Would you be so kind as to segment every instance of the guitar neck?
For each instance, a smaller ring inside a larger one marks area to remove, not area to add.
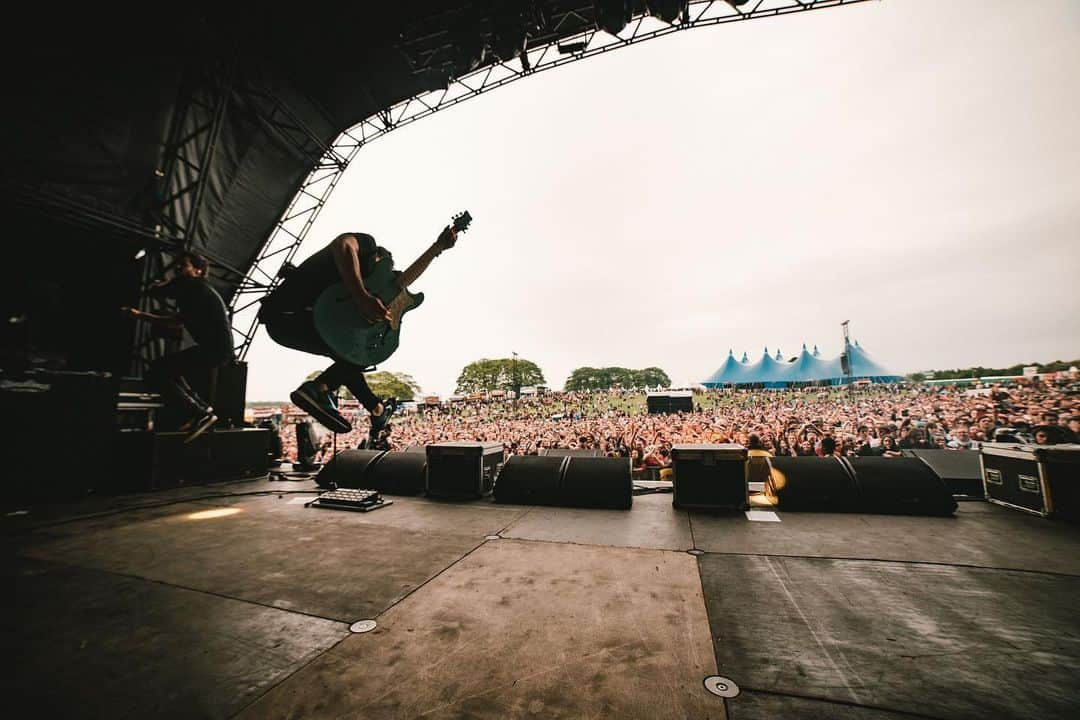
[[[416,259],[407,269],[403,271],[400,280],[400,286],[403,290],[408,287],[420,277],[427,268],[432,260],[442,252],[436,244],[432,244],[429,248]]]

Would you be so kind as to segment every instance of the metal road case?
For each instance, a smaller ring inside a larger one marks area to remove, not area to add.
[[[982,445],[980,460],[987,501],[1042,516],[1052,515],[1074,522],[1080,520],[1077,499],[1080,486],[1080,444],[1039,446],[995,443]]]
[[[678,508],[743,510],[749,507],[749,497],[747,479],[747,449],[740,444],[727,443],[723,444],[677,444],[672,446],[672,455],[674,475],[673,490],[673,505]]]
[[[496,477],[504,462],[504,452],[502,443],[479,442],[446,442],[428,445],[426,449],[427,459],[426,490],[428,495],[435,497],[454,498],[478,498],[492,494]]]

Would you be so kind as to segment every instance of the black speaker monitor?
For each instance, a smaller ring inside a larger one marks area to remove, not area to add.
[[[574,507],[591,508],[630,509],[632,505],[633,485],[630,462],[628,458],[588,457],[569,457],[562,479],[560,504]]]
[[[316,483],[321,487],[333,488],[372,489],[369,483],[368,470],[372,463],[385,454],[385,451],[365,450],[358,449],[341,451],[330,460],[320,471],[316,478]]]
[[[499,473],[494,488],[494,498],[496,502],[503,503],[538,505],[562,505],[561,487],[564,470],[569,461],[567,457],[555,456],[514,455],[509,458]]]
[[[858,510],[860,500],[854,478],[848,466],[835,457],[806,456],[802,457],[780,456],[768,458],[770,472],[766,487],[766,495],[775,502],[778,510],[791,511],[847,512]]]
[[[365,488],[374,489],[389,495],[418,495],[424,493],[426,481],[427,455],[415,452],[383,452],[380,456],[373,460],[369,466],[365,475]]]
[[[899,514],[946,516],[955,514],[957,503],[943,481],[921,459],[905,457],[854,457],[847,460],[853,471],[860,498],[860,510],[866,512]]]
[[[918,458],[923,462],[939,477],[954,496],[961,499],[981,499],[985,498],[978,450],[916,449],[907,449],[902,451],[904,456]]]

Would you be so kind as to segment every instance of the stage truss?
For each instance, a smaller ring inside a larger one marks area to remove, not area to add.
[[[869,2],[873,0],[750,0],[737,6],[721,0],[690,1],[684,14],[671,25],[648,15],[635,16],[616,36],[595,28],[588,19],[572,9],[549,19],[558,40],[524,51],[518,59],[496,62],[456,78],[449,78],[446,87],[409,98],[364,120],[340,135],[324,154],[293,199],[230,301],[237,357],[244,359],[258,328],[257,313],[260,299],[277,286],[281,268],[291,261],[343,173],[360,148],[394,130],[524,77],[644,41],[696,28],[786,15]],[[414,59],[417,75],[440,68],[440,56],[453,53],[452,46],[423,49]],[[559,30],[585,25],[589,28],[563,37]],[[409,54],[409,42],[402,43],[402,50]]]

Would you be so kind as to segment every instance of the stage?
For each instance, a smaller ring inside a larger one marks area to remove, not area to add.
[[[734,718],[1071,718],[1080,716],[1080,528],[977,502],[962,502],[955,518],[778,513],[779,522],[753,522],[743,513],[686,512],[673,509],[671,494],[638,495],[630,511],[561,509],[394,497],[392,505],[367,513],[308,508],[315,483],[263,479],[42,507],[4,517],[7,585],[14,590],[3,630],[11,668],[5,675],[8,703],[47,718]],[[728,699],[709,693],[703,680],[715,674],[731,679],[741,691]],[[370,633],[349,630],[364,619],[378,623]]]

